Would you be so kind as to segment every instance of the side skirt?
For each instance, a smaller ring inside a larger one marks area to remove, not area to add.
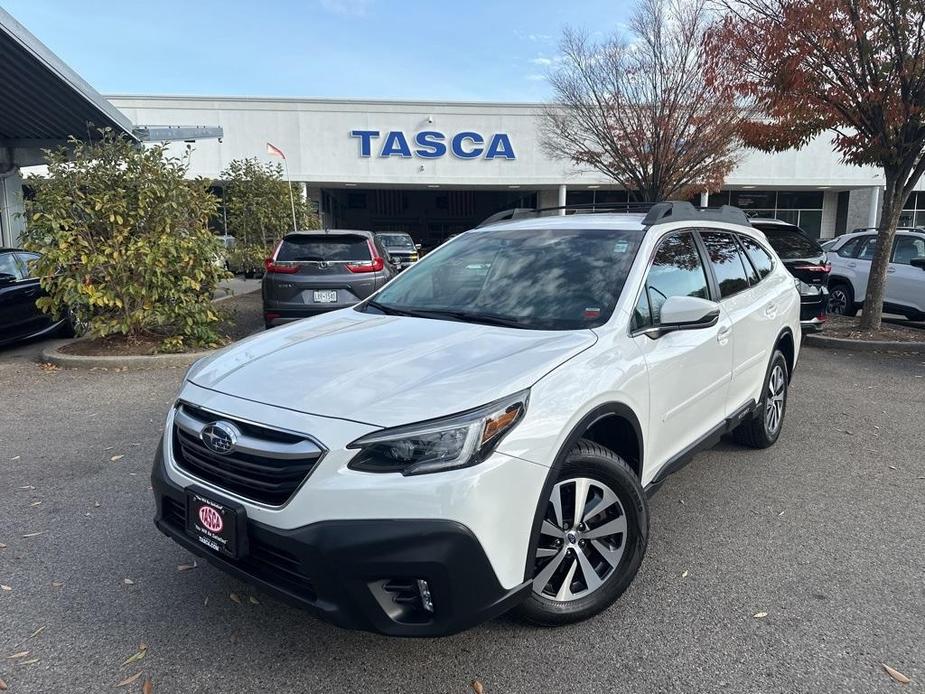
[[[697,453],[712,448],[720,441],[723,436],[736,428],[745,420],[756,413],[759,405],[753,400],[744,405],[718,425],[692,444],[665,463],[651,482],[644,489],[648,499],[652,497],[668,477],[687,465]]]

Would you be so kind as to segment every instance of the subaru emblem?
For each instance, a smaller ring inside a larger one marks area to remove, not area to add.
[[[205,426],[200,433],[200,438],[208,449],[213,452],[223,455],[232,451],[240,435],[239,431],[233,424],[223,421],[215,421]]]

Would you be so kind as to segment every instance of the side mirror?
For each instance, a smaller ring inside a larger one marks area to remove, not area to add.
[[[418,243],[415,244],[415,249],[419,251],[421,250],[422,246],[422,244]]]
[[[916,267],[920,269],[925,270],[925,258],[914,258],[910,260],[910,264],[914,267]]]
[[[0,273],[0,285],[10,284],[14,282],[18,279],[16,275],[5,273]]]
[[[667,299],[660,309],[660,324],[645,333],[651,337],[655,338],[673,331],[701,329],[714,326],[718,321],[721,309],[717,303],[702,298],[685,296],[672,296]]]

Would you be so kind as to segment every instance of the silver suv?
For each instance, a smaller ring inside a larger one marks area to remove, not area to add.
[[[296,231],[286,235],[277,246],[272,257],[266,260],[262,288],[264,319],[267,328],[333,310],[348,307],[369,296],[380,288],[398,272],[385,251],[372,232],[352,230]]]
[[[829,281],[829,312],[853,317],[862,307],[877,241],[876,230],[866,230],[840,236],[828,249],[828,258],[832,268]],[[916,229],[896,232],[888,269],[884,306],[886,312],[903,315],[912,320],[925,320],[925,273],[921,265],[925,257],[925,230]]]

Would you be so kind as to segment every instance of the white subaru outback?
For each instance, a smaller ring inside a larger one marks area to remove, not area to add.
[[[191,367],[168,417],[152,475],[159,530],[220,568],[339,625],[397,635],[436,635],[457,632],[513,608],[534,624],[557,625],[585,619],[611,605],[635,577],[648,544],[648,495],[697,450],[712,445],[727,431],[747,446],[770,447],[781,433],[790,379],[800,347],[800,297],[789,272],[739,209],[698,210],[686,203],[662,203],[643,214],[587,214],[521,218],[469,231],[438,248],[360,305],[288,325],[235,344]]]

